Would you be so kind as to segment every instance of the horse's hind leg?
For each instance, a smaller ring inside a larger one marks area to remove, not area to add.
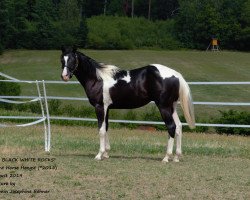
[[[160,106],[158,106],[159,109],[162,117],[164,121],[169,133],[169,137],[168,141],[167,150],[166,154],[163,160],[163,162],[168,162],[171,155],[172,155],[173,151],[174,140],[176,127],[175,122],[172,115],[173,113],[173,107],[170,107],[164,108]]]
[[[176,125],[176,132],[175,130],[176,136],[176,154],[173,161],[175,162],[179,162],[179,157],[181,156],[182,152],[181,144],[182,140],[182,125],[177,113],[176,106],[177,108],[177,103],[178,102],[174,103],[174,107],[173,118]]]

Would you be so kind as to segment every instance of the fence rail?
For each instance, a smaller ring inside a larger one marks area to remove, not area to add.
[[[49,81],[51,80],[43,81],[39,81],[21,80],[14,79],[10,80],[0,80],[0,82],[7,82],[26,83],[30,84],[37,83],[43,83],[45,89],[45,84],[79,84],[79,82],[75,81],[66,82],[60,81]],[[202,105],[223,106],[250,106],[250,102],[206,102],[196,101],[195,100],[194,105]],[[193,85],[250,85],[250,82],[188,82],[188,84]],[[161,124],[165,124],[162,122],[151,121],[119,120],[111,119],[110,122],[117,123],[127,123],[146,124],[150,124],[154,125]],[[218,124],[200,123],[196,123],[196,126],[222,127],[239,127],[250,128],[250,125],[228,124]],[[46,99],[52,100],[67,100],[84,101],[88,101],[88,98],[84,97],[75,97],[55,96],[47,96],[46,95]],[[63,117],[55,116],[46,116],[50,119],[53,120],[68,120],[89,121],[96,121],[96,119],[86,118]],[[0,96],[0,101],[5,101],[5,99],[35,99],[40,97],[37,96]],[[45,96],[41,96],[40,98],[45,99]],[[5,116],[0,116],[2,120]],[[23,116],[19,119],[24,119],[24,116]],[[187,125],[187,123],[183,123],[183,125]],[[18,115],[17,117],[16,115],[16,119],[18,119]],[[46,88],[44,92],[46,93]],[[6,115],[6,119],[8,118]],[[155,102],[150,102],[153,103]]]
[[[12,80],[0,80],[0,82],[10,82],[27,83],[36,83],[36,82],[40,83],[44,82],[46,84],[81,84],[77,81],[68,81],[70,82],[58,81],[47,80],[41,81],[25,80],[20,80],[14,79]],[[250,81],[236,82],[229,82],[225,81],[221,82],[216,81],[218,82],[186,82],[190,85],[250,85]]]
[[[194,105],[206,105],[223,106],[250,106],[250,103],[244,102],[202,102],[198,101],[200,102],[193,102]],[[84,101],[88,101],[88,98],[84,97],[74,97],[56,96],[47,96],[47,99],[52,100],[67,100]],[[39,98],[36,96],[0,96],[0,97],[0,101],[4,101],[2,99],[32,99]],[[149,103],[153,103],[155,102],[151,102]]]
[[[49,99],[60,100],[67,100],[88,101],[88,98],[72,97],[50,96],[46,96],[46,88],[45,84],[79,84],[79,82],[73,81],[69,82],[55,81],[35,81],[19,80],[2,73],[0,73],[4,77],[12,80],[0,80],[0,82],[11,82],[33,84],[37,85],[38,96],[0,96],[0,102],[9,103],[19,104],[26,103],[30,103],[38,101],[40,102],[42,116],[0,116],[0,119],[23,119],[36,120],[25,124],[20,124],[14,125],[18,127],[22,127],[34,125],[43,122],[44,124],[44,133],[45,147],[45,151],[50,151],[51,145],[51,141],[50,120],[66,120],[83,121],[96,122],[98,119],[88,118],[67,117],[59,116],[50,116],[49,113],[48,103],[47,100]],[[225,106],[250,106],[250,102],[194,102],[194,105],[202,105]],[[188,82],[189,85],[250,85],[250,82]],[[114,123],[126,123],[141,124],[162,125],[165,123],[157,121],[144,121],[128,120],[110,119],[109,122]],[[200,123],[196,123],[196,126],[221,127],[229,127],[250,128],[250,125],[232,124],[220,124]],[[0,127],[8,127],[13,125],[4,124],[0,124]],[[41,94],[39,84],[42,84],[43,92],[43,97]],[[20,101],[20,99],[32,99],[29,101]],[[8,99],[19,99],[17,100],[10,100]],[[187,125],[187,123],[182,123],[183,125]]]

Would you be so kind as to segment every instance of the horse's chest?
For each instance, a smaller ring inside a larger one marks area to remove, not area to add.
[[[113,88],[117,82],[117,81],[113,79],[109,79],[111,80],[105,81],[103,83],[103,103],[108,106],[109,105],[113,103],[111,96],[110,90],[112,89],[110,88]]]

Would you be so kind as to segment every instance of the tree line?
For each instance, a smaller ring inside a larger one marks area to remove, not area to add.
[[[205,49],[212,37],[218,38],[220,42],[220,46],[225,49],[233,49],[249,51],[250,45],[250,0],[0,0],[0,51],[4,49],[15,49],[19,48],[36,49],[57,49],[63,44],[69,45],[74,44],[80,47],[108,49],[116,48],[124,49],[148,47],[153,47],[166,49],[181,48]],[[102,26],[102,30],[96,26]]]

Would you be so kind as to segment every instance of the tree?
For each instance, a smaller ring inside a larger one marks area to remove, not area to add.
[[[232,1],[232,0],[191,0],[189,1],[185,0],[181,0],[179,13],[176,19],[176,32],[180,40],[184,43],[186,47],[192,48],[205,49],[209,42],[212,36],[216,36],[219,39],[221,47],[229,49],[234,49],[237,45],[237,39],[241,30],[240,18],[242,10],[243,2],[247,0]]]
[[[240,32],[238,37],[236,39],[238,43],[237,48],[242,50],[246,50],[249,51],[250,49],[250,0],[247,0],[243,5],[243,9],[241,15],[241,26],[242,28]]]
[[[80,14],[80,10],[78,6],[78,4],[76,0],[61,0],[61,1],[59,5],[59,19],[63,21],[75,21],[75,23],[79,23],[81,15]]]
[[[148,20],[152,19],[151,18],[151,0],[148,0]]]
[[[1,2],[0,0],[0,20],[1,18],[0,23],[0,55],[3,50],[6,44],[9,37],[8,36],[8,30],[10,25],[8,17],[7,2],[6,0],[2,0]]]
[[[165,20],[171,18],[173,18],[177,13],[178,15],[178,11],[179,5],[178,0],[157,0],[152,2],[152,8],[151,15],[152,19]]]
[[[85,18],[82,18],[78,31],[78,38],[79,38],[78,42],[78,46],[83,47],[85,47],[87,42],[87,38],[88,30],[87,23]]]
[[[103,0],[82,0],[82,10],[83,16],[87,18],[92,16],[99,15],[103,14],[103,2],[104,4]]]

